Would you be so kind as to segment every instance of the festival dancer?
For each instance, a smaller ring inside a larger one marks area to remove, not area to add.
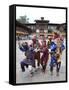
[[[41,59],[42,71],[45,73],[46,68],[49,56],[48,46],[47,48],[46,43],[44,40],[43,44],[42,48],[43,46],[42,51],[43,55],[42,55]]]
[[[25,70],[25,65],[28,69],[29,64],[30,65],[35,68],[35,61],[34,57],[35,53],[33,48],[34,47],[30,46],[28,51],[25,53],[26,57],[23,61],[21,61],[20,65],[21,63],[21,68],[24,73]],[[31,69],[30,73],[32,76],[33,72],[32,69]]]
[[[36,37],[37,36],[33,37],[32,41],[32,45],[35,51],[35,58],[37,61],[37,65],[39,69],[40,66],[40,48],[41,46],[39,42],[36,38]]]
[[[57,77],[58,75],[59,77],[59,73],[61,65],[61,59],[62,51],[64,50],[64,46],[62,46],[63,44],[61,40],[59,34],[55,39],[53,43],[52,45],[51,43],[51,47],[49,48],[51,48],[51,52],[53,51],[53,53],[51,53],[51,59],[50,66],[51,75],[53,75],[53,67],[56,66]]]

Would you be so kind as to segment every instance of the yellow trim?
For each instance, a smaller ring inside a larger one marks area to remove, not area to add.
[[[26,32],[16,31],[16,35],[17,34],[27,35],[29,33]]]

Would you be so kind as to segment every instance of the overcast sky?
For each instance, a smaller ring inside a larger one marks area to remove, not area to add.
[[[65,23],[66,21],[66,11],[63,9],[55,9],[41,8],[37,8],[33,7],[35,8],[29,7],[18,7],[17,5],[16,10],[16,19],[20,17],[18,16],[24,16],[25,15],[29,18],[29,22],[32,23],[34,23],[34,20],[39,19],[41,18],[39,17],[44,17],[45,20],[49,20],[50,23]]]

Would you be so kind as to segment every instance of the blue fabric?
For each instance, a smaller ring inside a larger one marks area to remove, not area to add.
[[[24,63],[28,65],[34,65],[35,63],[34,55],[35,53],[33,49],[34,48],[30,48],[26,53],[26,56],[27,58],[20,62],[23,63]]]
[[[33,65],[35,64],[35,61],[30,59],[23,59],[25,60],[21,61],[21,64]]]
[[[55,51],[57,47],[57,45],[53,42],[52,41],[50,47],[51,51]]]
[[[27,51],[28,50],[28,46],[24,45],[23,47],[23,45],[18,48],[22,51]]]
[[[28,45],[22,45],[22,46],[26,52],[29,48]]]
[[[66,48],[65,47],[62,43],[61,49],[62,51]]]
[[[20,47],[18,48],[22,51],[24,51],[26,50],[22,47]]]
[[[51,56],[51,59],[50,66],[54,66],[57,62],[57,60],[55,56]]]

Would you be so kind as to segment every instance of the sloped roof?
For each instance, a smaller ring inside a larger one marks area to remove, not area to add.
[[[29,32],[32,32],[32,29],[27,27],[28,26],[24,25],[21,23],[17,21],[16,22],[16,26],[22,27],[23,28]]]

